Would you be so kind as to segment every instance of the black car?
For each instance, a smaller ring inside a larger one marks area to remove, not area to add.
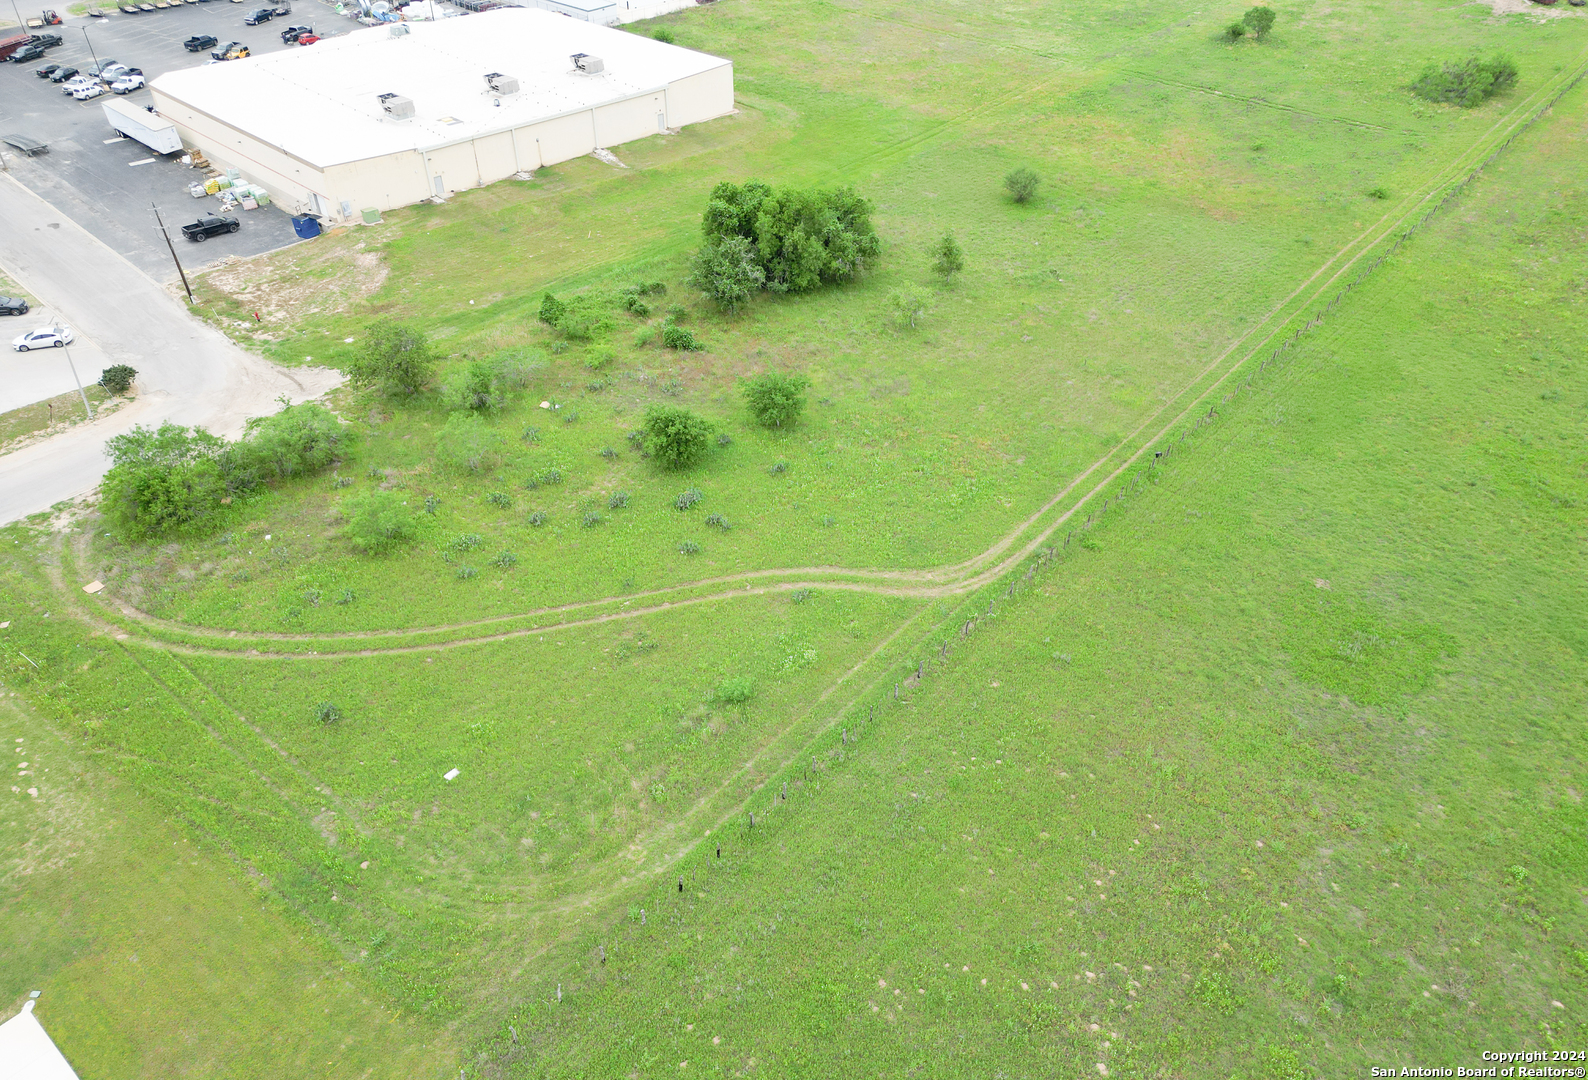
[[[308,26],[292,26],[281,32],[280,36],[283,44],[292,44],[296,42],[300,36],[313,33],[313,28]]]
[[[44,57],[46,54],[46,50],[42,45],[30,44],[19,49],[11,55],[10,59],[16,63],[26,63]]]
[[[211,35],[195,35],[186,40],[183,44],[185,49],[190,52],[197,52],[214,48],[218,43],[218,39]]]
[[[62,66],[57,68],[49,77],[50,81],[54,83],[62,83],[79,74],[79,69],[69,66]]]
[[[40,78],[49,78],[57,70],[62,66],[58,64],[48,64],[36,69],[35,73]]]
[[[204,216],[194,223],[182,226],[182,234],[191,241],[202,242],[211,236],[226,233],[236,233],[241,225],[236,219],[219,216]]]
[[[244,19],[245,25],[253,26],[271,20],[275,13],[273,9],[267,8],[259,8],[248,12]]]
[[[26,299],[0,296],[0,316],[9,315],[25,315],[29,310],[30,306]]]
[[[63,44],[63,40],[61,36],[53,34],[36,34],[30,36],[30,44],[39,46],[46,49],[57,47]]]

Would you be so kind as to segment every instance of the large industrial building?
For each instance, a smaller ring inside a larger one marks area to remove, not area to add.
[[[285,208],[337,221],[353,218],[366,208],[389,209],[485,184],[649,135],[728,114],[734,109],[732,65],[723,59],[538,9],[505,8],[446,20],[377,26],[296,49],[167,73],[151,83],[156,110],[216,165],[237,168]]]

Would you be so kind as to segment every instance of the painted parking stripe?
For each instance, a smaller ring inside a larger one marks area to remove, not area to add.
[[[155,159],[151,157],[129,162],[129,166],[136,166],[154,163]]]

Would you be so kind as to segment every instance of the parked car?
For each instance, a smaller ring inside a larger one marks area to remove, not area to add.
[[[275,13],[273,9],[269,8],[259,8],[249,11],[245,16],[244,21],[245,25],[254,26],[268,21],[273,18]]]
[[[304,34],[313,34],[312,28],[307,26],[291,26],[281,32],[280,37],[284,44],[291,44],[296,42],[299,37]]]
[[[96,81],[91,82],[72,91],[71,95],[75,100],[84,101],[103,95],[106,91],[104,85]]]
[[[23,298],[0,296],[0,316],[23,315],[29,311],[30,306],[27,300]]]
[[[111,84],[110,89],[118,95],[123,95],[145,88],[145,77],[140,73],[135,73],[124,77]]]
[[[69,96],[86,86],[97,85],[97,81],[86,75],[77,75],[65,82],[60,89],[63,94]]]
[[[109,68],[120,66],[119,62],[113,59],[107,59],[90,65],[84,69],[84,73],[97,77],[104,71]]]
[[[234,233],[239,230],[240,224],[237,219],[220,216],[204,216],[194,223],[182,226],[182,234],[191,241],[202,242],[211,236],[226,233]]]
[[[100,73],[99,78],[101,82],[109,84],[131,75],[142,75],[142,69],[119,64],[106,69]]]
[[[56,83],[61,83],[79,75],[79,69],[69,66],[59,66],[49,77],[50,81]]]
[[[183,43],[186,50],[190,52],[197,52],[214,48],[218,43],[217,38],[212,35],[196,35],[189,38]]]
[[[36,34],[31,36],[30,43],[46,49],[57,47],[63,45],[63,40],[60,35],[52,34]]]
[[[300,46],[304,46],[312,44],[320,40],[320,37],[312,32],[298,36],[295,43]]]
[[[42,46],[35,44],[29,44],[18,49],[10,55],[10,59],[15,63],[23,63],[33,61],[46,56],[46,49]]]
[[[63,65],[58,64],[48,64],[36,69],[35,74],[40,78],[48,78]]]
[[[238,42],[232,42],[223,47],[211,52],[212,59],[217,61],[232,60],[249,57],[250,53],[248,47]]]
[[[62,326],[53,326],[38,329],[24,334],[13,340],[12,345],[17,352],[25,352],[35,349],[50,347],[63,347],[73,341],[73,334],[70,329]]]

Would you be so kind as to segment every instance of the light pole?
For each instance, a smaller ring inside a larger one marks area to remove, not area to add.
[[[89,48],[94,64],[96,77],[98,73],[97,69],[99,64],[95,50],[94,50],[86,27],[79,27],[85,38],[85,42]]]
[[[165,239],[182,281],[189,304],[193,303],[194,298],[189,284],[174,248],[174,246],[164,225],[158,207],[151,203],[151,208],[155,213],[160,231]]]
[[[65,350],[69,366],[82,399],[89,420],[93,420],[94,416],[85,391],[75,368],[75,364],[71,358],[70,347],[66,345]]]

